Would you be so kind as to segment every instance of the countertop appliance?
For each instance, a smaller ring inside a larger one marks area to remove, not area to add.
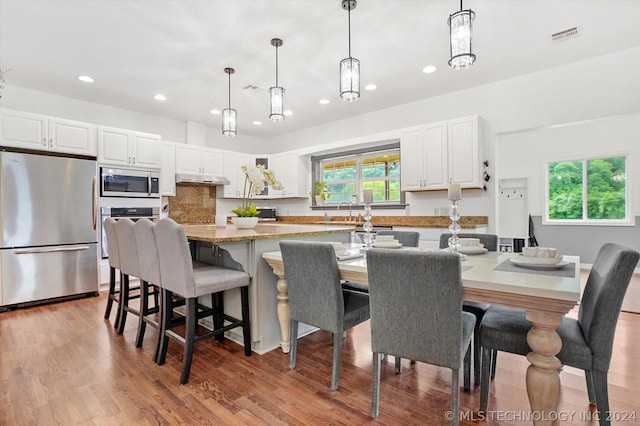
[[[274,207],[257,207],[260,213],[259,212],[258,218],[259,216],[259,221],[276,221],[276,208]]]
[[[5,151],[0,152],[0,306],[5,308],[62,297],[98,292],[97,203],[97,168],[95,160],[87,158],[74,158]]]
[[[109,167],[100,167],[101,185],[101,197],[159,198],[159,171],[140,169],[121,169]]]

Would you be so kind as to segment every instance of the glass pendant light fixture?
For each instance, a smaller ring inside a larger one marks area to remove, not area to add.
[[[469,68],[475,62],[476,56],[472,51],[472,23],[475,18],[475,14],[471,9],[463,10],[462,0],[460,0],[460,10],[450,15],[448,20],[448,24],[450,28],[450,56],[449,65],[455,69]]]
[[[349,37],[348,41],[349,49],[349,57],[344,59],[340,63],[340,97],[345,101],[351,102],[357,100],[360,95],[360,64],[358,59],[351,57],[351,41],[350,18],[350,12],[357,7],[357,0],[342,0],[342,8],[348,11],[348,19]]]
[[[236,110],[231,108],[231,101],[230,76],[236,71],[232,68],[225,68],[224,72],[228,74],[228,108],[225,108],[222,113],[222,131],[224,135],[231,137],[235,136],[237,132],[237,114]]]
[[[278,47],[283,46],[283,41],[278,38],[273,38],[271,41],[271,45],[275,47],[276,53],[276,61],[275,86],[269,89],[270,97],[270,114],[269,116],[272,121],[277,122],[284,120],[285,116],[283,112],[283,97],[285,91],[283,87],[278,86]]]

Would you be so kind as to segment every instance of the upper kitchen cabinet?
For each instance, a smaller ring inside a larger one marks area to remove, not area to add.
[[[401,173],[402,191],[439,190],[446,189],[449,183],[460,183],[462,188],[483,188],[482,171],[482,141],[480,137],[480,119],[477,115],[452,120],[434,123],[404,132],[401,138],[401,158],[402,164]]]
[[[0,117],[0,145],[12,147],[92,156],[96,157],[95,129],[94,125],[87,123],[9,110],[2,110]]]
[[[303,158],[297,155],[289,154],[274,156],[270,158],[270,169],[274,172],[277,179],[283,184],[283,190],[274,190],[270,188],[271,194],[270,198],[309,198],[308,194],[310,185],[310,178],[311,174]]]
[[[205,174],[219,176],[223,176],[223,168],[224,156],[223,151],[201,146],[182,144],[176,144],[176,173]]]
[[[161,165],[161,137],[157,135],[121,129],[102,127],[98,127],[98,163],[129,167],[136,167],[152,169],[159,169]]]
[[[250,155],[236,152],[225,151],[223,157],[224,161],[223,168],[223,176],[227,178],[230,182],[230,184],[224,186],[224,198],[242,198],[243,196],[245,176],[241,169],[241,166],[247,164],[253,164],[253,159]]]
[[[176,196],[176,181],[175,177],[176,171],[176,144],[172,142],[164,141],[161,144],[161,158],[160,183],[160,196]]]

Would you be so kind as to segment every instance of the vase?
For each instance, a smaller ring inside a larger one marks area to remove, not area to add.
[[[248,229],[253,228],[257,225],[259,217],[232,217],[231,220],[234,226],[235,226],[239,229]]]
[[[322,196],[314,196],[315,200],[316,206],[320,206],[324,205],[324,200]]]

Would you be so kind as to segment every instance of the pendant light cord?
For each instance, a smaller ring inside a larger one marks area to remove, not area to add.
[[[348,14],[348,53],[350,59],[351,57],[351,39],[350,18],[351,6],[349,3]]]
[[[278,47],[276,43],[276,62],[276,79],[276,83],[275,86],[278,87]]]
[[[231,72],[228,72],[228,108],[231,109],[230,106],[230,98],[231,100],[230,93],[230,78]]]

